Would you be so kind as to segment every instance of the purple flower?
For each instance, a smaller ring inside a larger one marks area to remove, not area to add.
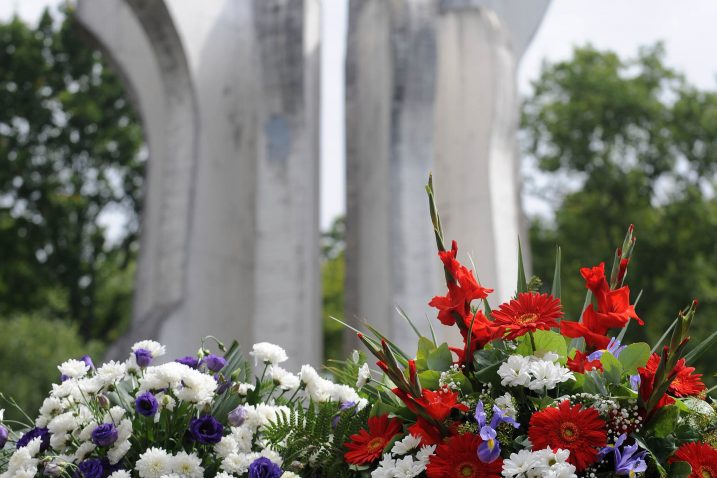
[[[592,353],[588,355],[587,359],[591,361],[600,360],[604,352],[609,352],[616,358],[618,358],[620,354],[627,346],[621,346],[620,341],[613,337],[610,340],[606,348],[602,350],[597,350]]]
[[[175,360],[175,362],[183,364],[191,368],[196,369],[197,369],[199,365],[199,361],[196,357],[188,356],[184,356],[186,357],[179,358]]]
[[[24,447],[31,441],[36,438],[41,438],[41,442],[40,451],[42,452],[46,451],[49,447],[50,443],[50,434],[47,428],[36,427],[30,430],[26,433],[17,441],[16,445],[17,449]]]
[[[281,468],[266,457],[260,457],[253,462],[249,467],[249,478],[280,478],[283,472]]]
[[[84,362],[90,369],[94,369],[95,368],[92,360],[90,356],[89,355],[85,355],[80,358],[80,361]]]
[[[7,428],[1,425],[0,426],[0,449],[4,448],[4,447],[7,442],[9,434],[9,432]]]
[[[646,463],[644,459],[648,451],[638,451],[638,446],[636,442],[634,444],[624,447],[621,452],[617,447],[614,451],[615,455],[615,471],[618,476],[622,476],[626,475],[632,477],[636,474],[646,471],[647,467]]]
[[[483,402],[479,401],[476,406],[475,418],[480,427],[480,435],[483,441],[479,446],[477,450],[477,455],[480,460],[485,463],[490,463],[496,460],[499,456],[501,451],[500,442],[496,439],[497,435],[496,429],[503,423],[508,423],[514,427],[519,429],[520,425],[514,419],[506,415],[504,411],[498,407],[494,405],[492,418],[490,424],[487,424],[487,416],[485,412]]]
[[[640,383],[641,381],[639,373],[634,375],[630,375],[629,378],[630,384],[630,388],[634,391],[638,391],[639,389]]]
[[[118,437],[118,431],[114,424],[108,423],[103,423],[95,428],[92,432],[91,436],[92,442],[101,447],[107,447],[115,443]]]
[[[350,409],[355,407],[356,403],[352,401],[348,401],[341,403],[338,413],[332,418],[332,428],[336,428],[340,420],[342,412]],[[355,410],[354,413],[355,415]]]
[[[158,403],[156,398],[151,392],[147,391],[137,396],[135,400],[135,408],[138,414],[147,417],[151,417],[155,415],[158,409]]]
[[[204,358],[204,363],[210,371],[214,372],[218,372],[226,366],[227,362],[224,358],[214,354],[210,354]]]
[[[96,458],[87,459],[80,462],[72,478],[103,478],[107,475],[107,471],[104,461]]]
[[[139,348],[134,352],[136,360],[138,366],[143,368],[149,366],[153,358],[152,354],[148,349]]]
[[[194,418],[190,421],[189,428],[189,433],[194,440],[202,444],[216,444],[221,440],[223,432],[223,426],[212,415],[205,415],[198,418]]]
[[[228,414],[228,420],[231,425],[235,427],[239,427],[243,424],[246,419],[248,415],[248,412],[242,405],[238,406]]]

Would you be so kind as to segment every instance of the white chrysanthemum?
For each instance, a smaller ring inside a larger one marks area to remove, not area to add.
[[[426,466],[420,462],[415,462],[411,456],[406,456],[397,460],[393,473],[395,478],[412,478],[417,476],[425,470]]]
[[[222,461],[221,468],[223,471],[240,475],[247,473],[249,467],[256,459],[261,456],[257,453],[254,452],[250,453],[245,453],[231,454]]]
[[[151,354],[153,358],[156,358],[162,356],[166,353],[166,347],[157,342],[152,340],[144,340],[136,343],[132,346],[131,351],[135,352],[140,349],[148,350]]]
[[[233,475],[225,472],[220,472],[215,475],[215,478],[237,478]],[[283,475],[282,476],[283,478]]]
[[[254,391],[256,387],[255,386],[254,384],[248,383],[240,383],[237,388],[237,393],[242,396],[246,396],[247,395],[249,391]]]
[[[125,470],[119,470],[114,472],[107,478],[131,478],[131,475],[129,471]]]
[[[87,455],[91,453],[96,449],[96,445],[91,442],[84,442],[78,447],[73,456],[73,462],[79,463],[80,461],[84,460]]]
[[[120,462],[129,451],[131,447],[131,444],[129,440],[120,441],[118,440],[108,451],[107,456],[109,461],[112,466]]]
[[[201,465],[201,459],[194,453],[178,452],[171,460],[171,464],[173,472],[176,473],[185,478],[203,478],[204,473],[204,469]]]
[[[340,403],[352,402],[356,404],[360,402],[361,398],[358,394],[355,389],[347,385],[343,384],[333,384],[332,393],[332,399]]]
[[[205,374],[193,369],[189,369],[190,371],[183,377],[181,386],[175,389],[175,396],[180,400],[197,404],[205,404],[211,401],[218,386],[216,380],[210,375]]]
[[[251,427],[247,426],[242,426],[240,427],[232,427],[232,435],[237,445],[238,452],[243,452],[245,453],[251,451],[253,436],[254,438],[254,431]]]
[[[575,379],[573,372],[568,369],[550,361],[540,360],[536,360],[531,362],[529,369],[533,378],[528,386],[532,390],[540,390],[545,389],[550,390],[554,388],[560,383]]]
[[[83,424],[83,428],[79,431],[78,438],[82,441],[88,441],[91,439],[91,435],[94,430],[99,424],[94,420],[90,420],[89,422]]]
[[[498,370],[498,374],[501,378],[501,384],[504,386],[527,386],[530,382],[531,378],[529,371],[530,362],[528,358],[520,355],[510,355],[507,360],[501,364]]]
[[[47,425],[48,431],[52,434],[63,434],[75,430],[79,425],[74,413],[72,412],[65,412],[51,419]]]
[[[61,374],[67,377],[72,378],[80,378],[86,375],[90,368],[88,364],[83,361],[74,359],[71,359],[66,361],[57,367]]]
[[[394,478],[394,470],[396,466],[396,460],[391,457],[393,456],[389,453],[385,453],[379,463],[377,468],[371,473],[371,478]]]
[[[71,438],[71,434],[64,432],[62,433],[52,433],[50,436],[50,446],[55,450],[63,450]]]
[[[510,478],[521,477],[532,471],[539,463],[539,457],[530,451],[528,450],[520,450],[516,453],[512,453],[509,458],[504,460],[501,473],[503,477]]]
[[[334,384],[328,380],[321,377],[311,365],[303,365],[299,374],[301,381],[305,386],[306,392],[310,399],[316,402],[323,402],[330,401],[334,392]]]
[[[53,396],[44,399],[43,403],[39,411],[39,415],[35,422],[36,427],[45,427],[53,417],[59,414],[63,411],[63,403],[60,399]]]
[[[283,463],[283,460],[280,454],[273,450],[269,448],[265,448],[260,451],[260,456],[264,457],[268,459],[280,467]]]
[[[127,368],[126,364],[114,361],[111,361],[104,364],[97,370],[96,375],[100,382],[105,386],[112,384],[124,378],[127,372]]]
[[[164,475],[171,473],[171,458],[165,450],[160,448],[152,447],[141,454],[135,465],[136,470],[141,478],[160,478]]]
[[[356,388],[359,389],[366,385],[366,384],[371,377],[371,372],[368,363],[364,363],[358,370]]]
[[[284,390],[295,390],[299,387],[300,383],[299,377],[278,366],[270,366],[267,371],[268,378],[271,378],[275,385]]]
[[[86,402],[89,398],[98,394],[103,387],[103,383],[95,377],[85,377],[72,382],[76,385],[71,390],[71,397],[77,402],[81,403]]]
[[[576,467],[568,463],[558,463],[553,465],[547,470],[542,473],[541,477],[548,478],[577,478]]]
[[[4,419],[4,414],[5,410],[4,409],[0,409],[0,424]]]
[[[214,450],[217,455],[221,458],[226,458],[230,454],[238,452],[238,444],[236,439],[233,436],[229,435],[223,437],[218,443],[214,445]]]
[[[249,354],[255,357],[256,365],[260,362],[267,364],[276,365],[289,359],[284,349],[277,345],[266,342],[261,342],[253,345],[252,350]]]
[[[284,471],[280,478],[300,478],[300,475],[297,475],[296,473],[289,471]],[[216,478],[220,478],[218,474]]]
[[[511,418],[516,419],[517,415],[517,411],[515,407],[513,402],[512,397],[507,391],[503,396],[500,396],[495,399],[495,405],[499,407],[505,414],[507,416]]]
[[[397,455],[405,455],[411,452],[415,449],[420,445],[421,439],[410,434],[408,434],[401,440],[395,442],[390,452]]]
[[[436,445],[424,445],[416,454],[416,459],[421,462],[425,465],[429,462],[430,457],[434,455],[436,449]]]

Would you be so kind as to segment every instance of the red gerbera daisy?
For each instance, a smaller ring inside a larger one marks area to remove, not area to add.
[[[351,441],[343,444],[349,450],[344,455],[345,460],[349,463],[359,465],[371,463],[381,457],[387,444],[391,441],[394,436],[401,432],[402,426],[400,420],[394,418],[389,420],[388,414],[372,417],[368,419],[368,430],[362,429],[356,434],[350,436]]]
[[[456,435],[451,437],[437,447],[435,455],[431,457],[426,469],[428,478],[496,478],[501,476],[502,464],[503,460],[500,458],[490,463],[482,463],[477,456],[477,448],[482,442],[481,436],[470,433],[461,435]]]
[[[539,330],[547,330],[558,325],[557,320],[563,316],[560,300],[548,294],[540,294],[535,292],[519,293],[517,299],[501,305],[498,310],[492,312],[495,325],[504,326],[508,332],[507,339],[512,340],[527,333]]]
[[[676,461],[684,461],[691,465],[692,471],[688,478],[717,478],[717,450],[711,446],[704,443],[688,443],[681,446],[669,460],[670,464]]]
[[[557,407],[550,407],[534,414],[530,419],[528,434],[534,449],[538,450],[546,448],[557,449],[565,449],[571,451],[568,461],[576,467],[578,471],[582,471],[589,465],[595,462],[600,448],[605,446],[607,442],[607,436],[605,423],[594,408],[583,408],[581,404],[571,406],[569,401],[564,400]]]
[[[682,397],[698,395],[707,388],[701,380],[702,374],[694,374],[695,368],[686,366],[685,358],[678,360],[673,371],[676,375],[668,389],[668,393],[677,397]],[[660,361],[660,356],[653,352],[644,368],[645,375],[654,377]]]

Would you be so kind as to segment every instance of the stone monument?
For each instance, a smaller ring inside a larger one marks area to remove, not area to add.
[[[319,42],[320,13],[318,0],[171,0],[80,0],[75,17],[108,54],[123,78],[143,122],[150,155],[148,167],[134,315],[131,331],[110,352],[119,356],[137,338],[152,337],[168,345],[170,356],[197,350],[199,338],[210,334],[227,341],[237,337],[245,347],[263,339],[284,345],[295,363],[320,363],[321,355],[318,200]]]
[[[436,315],[427,305],[430,298],[444,290],[423,187],[430,171],[434,172],[438,205],[447,239],[458,239],[462,260],[474,259],[480,281],[496,290],[493,301],[504,300],[514,292],[517,263],[518,240],[522,219],[519,195],[516,137],[519,105],[516,87],[516,65],[541,20],[549,0],[473,0],[350,0],[346,75],[347,179],[347,318],[355,323],[366,319],[411,354],[416,340],[408,324],[394,310],[399,305],[427,335],[427,319]]]

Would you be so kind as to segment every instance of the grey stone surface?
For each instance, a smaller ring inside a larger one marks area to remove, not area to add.
[[[81,23],[103,45],[127,82],[144,123],[150,155],[133,330],[112,350],[116,356],[139,337],[154,337],[168,345],[170,356],[195,350],[202,336],[214,335],[223,340],[237,339],[246,346],[264,339],[284,345],[295,364],[320,362],[321,344],[318,215],[319,0],[211,0],[199,2],[191,0],[80,0],[77,15]]]
[[[428,316],[432,321],[436,313],[426,305],[430,298],[444,290],[423,187],[431,169],[434,173],[438,202],[447,239],[458,239],[462,260],[469,262],[468,253],[475,260],[478,276],[485,285],[497,289],[492,301],[504,300],[513,293],[517,262],[517,242],[521,226],[516,141],[518,105],[515,74],[516,64],[541,19],[548,2],[521,0],[502,2],[456,0],[351,0],[350,5],[346,74],[347,174],[347,319],[355,324],[364,320],[377,326],[411,354],[416,338],[394,309],[400,305],[426,334]],[[450,334],[441,338],[456,340]]]

